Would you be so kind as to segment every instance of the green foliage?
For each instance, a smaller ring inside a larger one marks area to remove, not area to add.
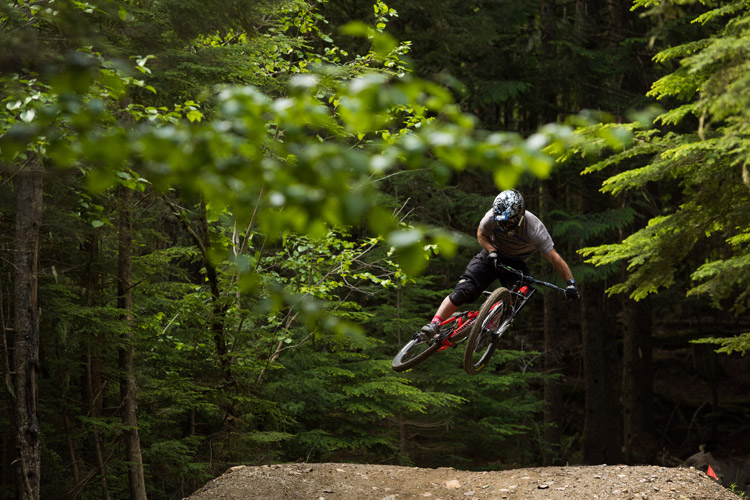
[[[100,189],[113,180],[112,163],[136,161],[142,166],[140,174],[161,190],[190,178],[196,181],[185,187],[201,194],[210,206],[230,206],[241,223],[251,215],[238,207],[256,206],[259,225],[264,234],[279,234],[287,229],[319,236],[326,225],[349,225],[367,215],[374,230],[391,234],[389,241],[409,272],[417,271],[425,265],[418,248],[430,242],[429,232],[413,231],[414,237],[405,237],[384,213],[370,213],[375,192],[369,177],[385,175],[402,164],[415,167],[430,157],[437,172],[477,165],[492,172],[498,187],[510,187],[524,171],[544,177],[552,167],[552,159],[541,151],[546,147],[554,151],[564,149],[575,138],[568,127],[548,125],[527,141],[516,134],[489,134],[477,129],[474,118],[460,112],[445,89],[414,79],[387,79],[384,75],[371,73],[334,84],[322,84],[330,70],[290,79],[289,97],[273,99],[253,87],[225,88],[217,97],[215,119],[198,123],[193,109],[186,108],[190,121],[157,127],[143,125],[130,131],[115,126],[104,130],[82,127],[79,142],[71,144],[59,139],[51,144],[57,159],[73,159],[92,164],[92,186]],[[391,115],[393,109],[412,109],[440,115],[436,120],[425,120],[422,127],[409,129]],[[18,138],[17,126],[6,133],[3,151],[26,147],[30,138]],[[383,141],[376,136],[386,125],[391,130],[405,129],[409,131]],[[350,148],[345,138],[371,137],[364,148]],[[372,37],[376,55],[378,44],[391,45],[386,35],[375,32]],[[158,116],[160,109],[151,107],[145,110]],[[217,171],[209,175],[207,164]],[[249,179],[262,180],[248,184]]]
[[[137,155],[144,169],[139,173],[161,189],[188,178],[196,181],[189,189],[198,190],[211,206],[253,207],[259,201],[257,217],[263,234],[278,234],[288,229],[320,236],[323,224],[344,225],[355,223],[370,211],[375,192],[370,176],[382,176],[402,163],[415,166],[430,152],[437,166],[462,169],[468,164],[482,165],[493,172],[497,183],[506,187],[525,170],[545,176],[553,161],[540,151],[541,147],[563,148],[574,138],[566,127],[548,127],[527,141],[514,134],[485,134],[476,130],[472,119],[456,110],[447,94],[436,87],[411,80],[391,81],[375,75],[365,75],[339,86],[334,114],[314,92],[323,90],[314,76],[293,79],[290,88],[295,98],[271,99],[252,88],[225,89],[218,97],[216,119],[208,122],[136,128],[123,140],[121,129],[97,133],[97,140],[91,144],[108,144],[109,155]],[[364,149],[350,149],[346,144],[318,139],[372,134],[388,123],[388,111],[396,106],[415,106],[414,102],[433,111],[441,110],[441,118],[393,141],[372,140]],[[83,141],[76,144],[55,144],[62,156],[102,164],[98,150]],[[412,255],[421,238],[405,239],[396,232],[389,237],[399,256]],[[371,223],[381,231],[388,228],[387,215],[376,211],[370,216]],[[247,221],[252,212],[234,208],[233,212],[240,222]],[[407,260],[411,271],[419,269],[419,260]],[[209,175],[206,165],[215,165],[216,174]],[[93,177],[100,179],[105,171],[100,168]],[[262,183],[248,183],[248,179],[262,179]],[[391,222],[389,232],[397,229]]]
[[[737,352],[744,356],[749,349],[750,351],[750,332],[749,332],[730,337],[719,338],[711,337],[705,338],[694,341],[694,343],[707,344],[714,344],[720,346],[715,352],[723,353],[728,355]]]
[[[597,266],[626,261],[629,275],[623,282],[610,288],[609,293],[628,293],[637,300],[674,284],[683,269],[690,273],[692,285],[687,292],[689,296],[708,296],[715,307],[731,305],[737,313],[745,311],[750,303],[747,293],[750,277],[745,271],[748,263],[747,231],[750,197],[746,172],[750,153],[747,129],[750,82],[747,78],[746,53],[743,40],[747,40],[750,15],[745,2],[737,2],[707,11],[693,22],[706,24],[721,17],[723,24],[713,24],[714,36],[667,49],[656,56],[657,61],[679,60],[680,67],[654,84],[649,94],[660,99],[676,99],[679,103],[656,118],[663,128],[637,133],[634,146],[592,167],[590,171],[631,161],[639,162],[640,166],[627,168],[613,175],[603,183],[602,190],[617,195],[630,191],[646,189],[655,182],[670,183],[680,187],[676,194],[662,197],[658,214],[652,216],[647,225],[619,243],[583,249],[581,253]],[[723,352],[744,351],[745,336],[719,341]]]
[[[626,207],[619,209],[611,209],[605,212],[585,215],[573,214],[556,210],[550,211],[549,216],[556,222],[552,225],[552,234],[556,237],[568,238],[575,237],[586,240],[603,236],[610,236],[617,230],[632,223],[635,219],[636,211],[631,207]]]
[[[508,463],[520,464],[538,454],[540,449],[518,445],[523,442],[527,445],[542,411],[543,403],[532,389],[539,380],[539,375],[533,368],[524,372],[522,367],[534,353],[509,350],[498,351],[487,371],[475,377],[466,377],[461,365],[462,351],[458,349],[440,353],[407,374],[416,385],[424,389],[444,391],[462,398],[464,402],[459,408],[434,409],[424,418],[410,418],[408,428],[414,435],[414,444],[424,446],[431,450],[428,456],[421,457],[417,447],[412,455],[434,466],[462,463],[467,467],[500,459]],[[435,442],[435,433],[440,436],[439,442]]]
[[[539,453],[533,442],[540,414],[539,375],[529,365],[536,354],[513,346],[497,355],[489,372],[472,380],[462,373],[458,351],[443,353],[422,369],[398,376],[387,366],[395,348],[424,322],[449,285],[447,269],[464,263],[448,260],[472,234],[495,189],[515,186],[522,178],[548,177],[567,148],[587,142],[568,125],[537,126],[541,99],[529,99],[552,74],[541,61],[533,3],[498,3],[467,9],[465,2],[410,4],[408,9],[446,8],[461,30],[412,31],[418,42],[440,40],[443,59],[422,58],[418,68],[456,68],[472,95],[415,77],[405,59],[414,46],[386,35],[385,28],[404,28],[394,8],[381,1],[367,6],[366,22],[349,24],[342,32],[363,50],[346,50],[329,32],[319,8],[326,2],[189,2],[15,3],[2,5],[3,59],[0,146],[8,176],[22,169],[30,154],[39,154],[46,166],[46,204],[40,293],[43,305],[45,364],[55,375],[40,381],[46,451],[56,473],[46,488],[53,493],[83,488],[82,497],[101,496],[97,480],[72,484],[66,454],[72,452],[84,478],[97,476],[95,444],[102,446],[112,496],[124,495],[126,467],[115,436],[121,432],[116,352],[123,323],[116,305],[117,202],[110,189],[121,184],[135,191],[134,320],[139,396],[139,429],[150,490],[155,498],[180,497],[232,464],[298,460],[348,460],[473,465],[490,461],[533,460]],[[601,211],[594,225],[560,215],[561,237],[599,236],[634,218],[631,209]],[[607,57],[574,44],[559,44],[576,64],[554,64],[573,73],[584,67],[599,78],[609,74],[624,52]],[[499,124],[462,111],[459,102],[482,112],[498,106],[528,134],[491,131]],[[611,126],[594,132],[595,139],[617,151],[628,135]],[[471,179],[479,189],[429,188],[452,178]],[[431,263],[440,276],[415,277]],[[445,11],[438,10],[411,22],[428,22]],[[429,457],[420,449],[425,444],[437,448]],[[402,443],[401,428],[416,436]]]

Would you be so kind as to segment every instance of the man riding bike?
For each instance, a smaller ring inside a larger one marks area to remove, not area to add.
[[[568,299],[577,299],[579,295],[575,281],[568,265],[554,248],[554,244],[546,228],[537,216],[526,210],[523,198],[517,190],[506,190],[497,195],[492,206],[480,221],[477,231],[477,238],[483,249],[472,258],[454,289],[442,302],[430,323],[424,326],[421,331],[426,340],[432,339],[438,332],[440,323],[454,313],[459,306],[474,301],[496,278],[507,287],[518,278],[511,273],[498,268],[498,262],[527,273],[526,260],[538,250],[550,262],[567,285],[564,293]]]

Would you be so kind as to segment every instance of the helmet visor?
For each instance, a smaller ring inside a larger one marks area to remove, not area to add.
[[[510,218],[505,214],[500,214],[502,215],[497,215],[493,218],[501,231],[506,232],[510,231],[516,228],[520,223],[523,217],[524,216]]]

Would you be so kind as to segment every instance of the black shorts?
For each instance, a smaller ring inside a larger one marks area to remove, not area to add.
[[[457,306],[475,301],[481,294],[494,280],[499,279],[503,286],[510,288],[519,280],[517,275],[504,270],[495,268],[489,258],[487,250],[483,250],[472,258],[449,297],[452,303]],[[498,261],[526,274],[528,270],[526,263],[522,260],[499,257]]]

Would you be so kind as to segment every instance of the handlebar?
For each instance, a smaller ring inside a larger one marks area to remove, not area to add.
[[[565,289],[557,286],[551,283],[536,279],[529,275],[525,274],[521,271],[506,265],[498,262],[497,267],[503,269],[520,276],[522,283],[534,285],[539,285],[547,287],[562,293],[565,293]]]

